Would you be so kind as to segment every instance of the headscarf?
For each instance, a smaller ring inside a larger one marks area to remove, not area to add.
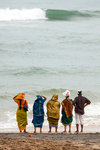
[[[51,99],[51,100],[48,101],[47,106],[47,116],[51,118],[59,119],[60,103],[58,100],[58,95],[56,94],[54,94]]]
[[[36,99],[40,99],[43,98],[39,95],[35,96],[38,98]]]
[[[51,100],[56,101],[58,100],[58,95],[56,94],[54,94],[51,99]]]
[[[63,94],[64,97],[70,96],[70,91],[66,90]]]
[[[25,93],[19,93],[16,97],[15,99],[24,99],[25,97]]]

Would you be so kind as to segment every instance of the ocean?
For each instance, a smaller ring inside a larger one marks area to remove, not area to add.
[[[71,94],[71,98],[73,99],[77,96],[77,92],[79,89],[83,91],[83,95],[87,97],[91,101],[91,105],[87,106],[85,109],[85,118],[84,120],[85,126],[100,126],[100,30],[100,0],[72,0],[68,1],[62,0],[63,1],[57,0],[21,0],[23,1],[17,0],[7,0],[5,1],[0,1],[0,131],[5,131],[10,130],[17,129],[16,114],[17,104],[13,101],[13,97],[20,92],[25,92],[27,100],[29,104],[28,121],[28,128],[33,127],[32,122],[32,107],[37,94],[41,94],[47,96],[47,101],[50,100],[53,94],[59,94],[59,101],[61,102],[64,98],[62,94],[66,89],[70,90]],[[46,115],[46,102],[44,107],[45,109],[45,120],[44,125],[48,126]],[[75,126],[75,118],[72,125]],[[59,120],[59,126],[63,126],[62,125]]]

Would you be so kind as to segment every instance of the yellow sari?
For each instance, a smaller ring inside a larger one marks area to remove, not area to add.
[[[15,97],[14,100],[18,105],[17,111],[16,114],[16,119],[18,126],[19,130],[21,131],[26,129],[26,125],[28,124],[27,121],[27,112],[23,109],[24,103],[25,105],[25,100],[21,100],[21,98],[24,98],[24,93],[21,93]],[[26,105],[28,108],[28,104],[26,100]],[[21,102],[20,103],[20,101],[21,101]],[[20,104],[21,104],[21,105],[20,106]]]
[[[26,129],[27,121],[27,112],[25,112],[25,110],[23,108],[19,109],[18,107],[16,114],[16,118],[20,132],[21,131]]]
[[[53,95],[51,100],[48,101],[47,106],[47,114],[49,125],[50,126],[54,127],[58,126],[59,117],[60,107],[60,102],[58,100],[58,95],[56,94],[54,95]]]

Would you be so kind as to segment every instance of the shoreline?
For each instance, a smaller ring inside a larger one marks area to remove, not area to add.
[[[84,133],[97,133],[95,132],[100,133],[100,126],[95,126],[91,125],[89,126],[84,126]],[[10,133],[8,132],[13,133],[18,133],[19,131],[18,127],[16,125],[16,128],[7,128],[3,129],[5,128],[1,129],[0,128],[0,133]],[[47,126],[44,125],[42,129],[43,133],[48,133],[49,127],[50,126],[45,125]],[[34,131],[34,127],[32,126],[27,126],[26,130],[27,128],[27,132],[32,133]],[[64,129],[64,126],[58,126],[58,133],[62,133]],[[73,134],[76,130],[76,126],[72,126],[71,130],[72,128],[72,132]],[[54,133],[55,132],[55,128],[52,128],[52,132]],[[67,125],[67,130],[68,132],[69,128]],[[39,132],[39,128],[37,128],[37,132]]]
[[[31,133],[33,136],[34,137],[29,137],[28,134],[30,133],[0,133],[0,150],[18,150],[22,149],[29,150],[64,150],[84,150],[100,150],[100,133],[85,133],[75,134],[57,133],[44,133],[40,134],[36,133],[37,134]]]

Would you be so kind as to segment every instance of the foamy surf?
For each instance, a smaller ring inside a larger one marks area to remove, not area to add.
[[[13,9],[8,8],[4,9],[0,9],[0,21],[5,21],[20,20],[35,20],[46,19],[45,12],[45,11],[39,8],[29,9]]]
[[[96,18],[100,17],[100,13],[99,9],[98,11],[90,11],[82,10],[84,11],[80,10],[68,10],[46,9],[44,10],[40,8],[26,9],[13,9],[7,8],[5,9],[0,9],[0,21],[9,21],[16,20],[20,21],[31,20],[46,20],[44,19],[53,20],[72,20],[76,18],[77,20],[77,18],[84,19],[95,17]]]
[[[91,103],[90,105],[85,108],[84,123],[84,124],[86,127],[91,126],[99,126],[100,124],[100,113],[99,109],[100,107],[100,103],[96,103],[98,104]],[[4,130],[6,131],[10,130],[11,131],[15,129],[17,129],[16,114],[16,110],[17,108],[16,109],[8,111],[6,111],[4,115],[5,115],[0,122],[0,131]],[[33,108],[33,104],[29,104],[28,119],[28,127],[27,125],[28,129],[34,128],[33,127],[32,121],[33,117],[33,113],[32,108]],[[47,112],[46,103],[44,106],[45,117],[44,118],[44,127],[46,131],[48,127],[47,115]],[[73,109],[73,118],[72,127],[75,127],[75,114]],[[61,122],[61,109],[63,108],[60,108],[60,112],[59,127],[61,128],[63,126]],[[15,106],[17,107],[17,105]],[[5,121],[6,119],[6,123]]]

